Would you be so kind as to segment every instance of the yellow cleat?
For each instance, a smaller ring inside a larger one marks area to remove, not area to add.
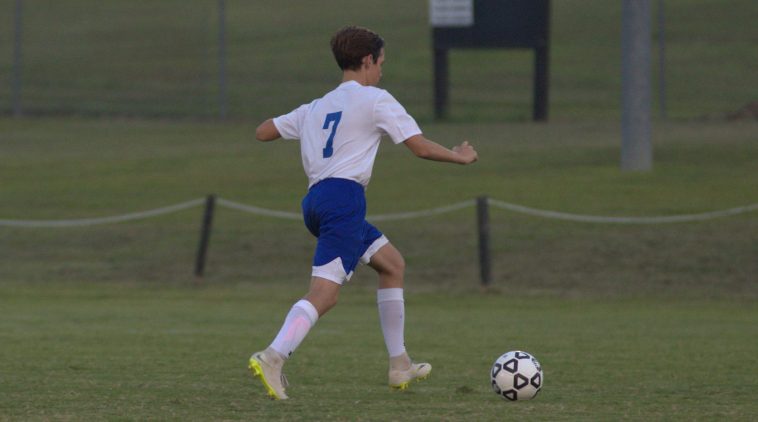
[[[277,400],[289,399],[284,390],[287,384],[286,378],[281,371],[283,360],[278,354],[268,350],[255,353],[250,357],[248,366],[254,376],[260,378],[270,398]]]
[[[397,390],[406,390],[412,381],[419,381],[428,378],[433,367],[427,363],[412,363],[408,369],[404,370],[400,370],[390,369],[389,374],[389,384],[392,389]]]

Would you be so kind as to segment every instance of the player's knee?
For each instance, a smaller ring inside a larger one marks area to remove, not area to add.
[[[377,271],[381,275],[379,276],[402,279],[405,271],[406,265],[405,261],[401,253],[390,244],[388,243],[377,252],[369,261],[369,265]]]
[[[340,285],[334,282],[322,278],[314,277],[311,282],[311,286],[309,291],[305,297],[305,299],[312,303],[320,315],[322,315],[327,312],[336,305],[339,295]]]
[[[325,311],[330,309],[334,307],[338,303],[338,299],[339,295],[335,293],[336,294],[330,295],[325,297],[323,302],[326,309]]]
[[[405,271],[406,265],[404,258],[400,254],[396,254],[392,259],[387,262],[384,268],[384,272],[391,276],[398,277],[402,277]]]
[[[326,313],[336,305],[338,301],[338,294],[315,294],[312,292],[306,295],[305,299],[312,303],[315,307],[320,317]]]
[[[397,270],[401,275],[404,274],[406,267],[406,263],[404,258],[400,254],[397,266]]]

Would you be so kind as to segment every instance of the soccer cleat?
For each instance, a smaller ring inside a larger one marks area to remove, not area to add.
[[[272,399],[279,400],[289,399],[285,392],[285,388],[288,384],[285,376],[281,371],[284,361],[275,351],[266,348],[266,350],[254,353],[249,360],[249,367],[254,377],[259,377],[267,391],[268,394]]]
[[[389,384],[392,389],[401,390],[407,389],[412,381],[426,379],[430,374],[432,367],[429,363],[411,363],[409,368],[404,370],[390,369],[389,374]]]

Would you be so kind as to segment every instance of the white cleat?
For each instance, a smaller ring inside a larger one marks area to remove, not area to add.
[[[285,392],[285,388],[288,384],[286,379],[281,370],[285,360],[276,352],[270,349],[266,350],[254,353],[249,360],[249,367],[252,372],[253,376],[260,378],[268,394],[272,399],[279,400],[289,399]]]
[[[433,367],[428,363],[412,363],[407,355],[400,357],[391,359],[391,364],[389,372],[389,385],[392,389],[401,390],[407,389],[412,381],[427,379]],[[396,369],[399,367],[405,367],[405,369]],[[402,361],[406,361],[403,366]],[[400,365],[397,364],[399,360]]]

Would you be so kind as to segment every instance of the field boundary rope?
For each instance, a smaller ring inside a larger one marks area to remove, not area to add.
[[[656,224],[700,221],[736,215],[752,211],[758,210],[758,203],[727,209],[703,213],[666,216],[634,217],[620,217],[587,215],[567,213],[554,211],[537,209],[492,199],[489,199],[489,204],[498,208],[544,218],[564,220],[577,222],[598,223],[629,224]]]
[[[181,203],[146,211],[130,213],[121,215],[93,218],[70,219],[54,220],[22,220],[0,219],[0,226],[13,227],[35,228],[56,227],[67,227],[88,226],[115,223],[138,220],[168,214],[180,211],[198,206],[204,203],[205,198],[200,198]]]
[[[495,199],[487,198],[487,203],[492,207],[537,217],[587,223],[624,224],[657,224],[701,221],[737,215],[758,210],[758,203],[721,210],[693,214],[639,217],[586,215],[539,209],[511,203]],[[112,216],[92,218],[50,220],[28,220],[0,219],[0,226],[27,228],[54,228],[87,226],[116,223],[144,219],[181,211],[202,205],[207,199],[199,198],[177,204],[144,211]],[[393,221],[434,216],[475,206],[476,200],[468,200],[457,203],[423,210],[373,215],[366,216],[369,221]],[[301,213],[275,210],[241,203],[218,197],[217,202],[220,206],[256,215],[293,220],[301,220]]]

